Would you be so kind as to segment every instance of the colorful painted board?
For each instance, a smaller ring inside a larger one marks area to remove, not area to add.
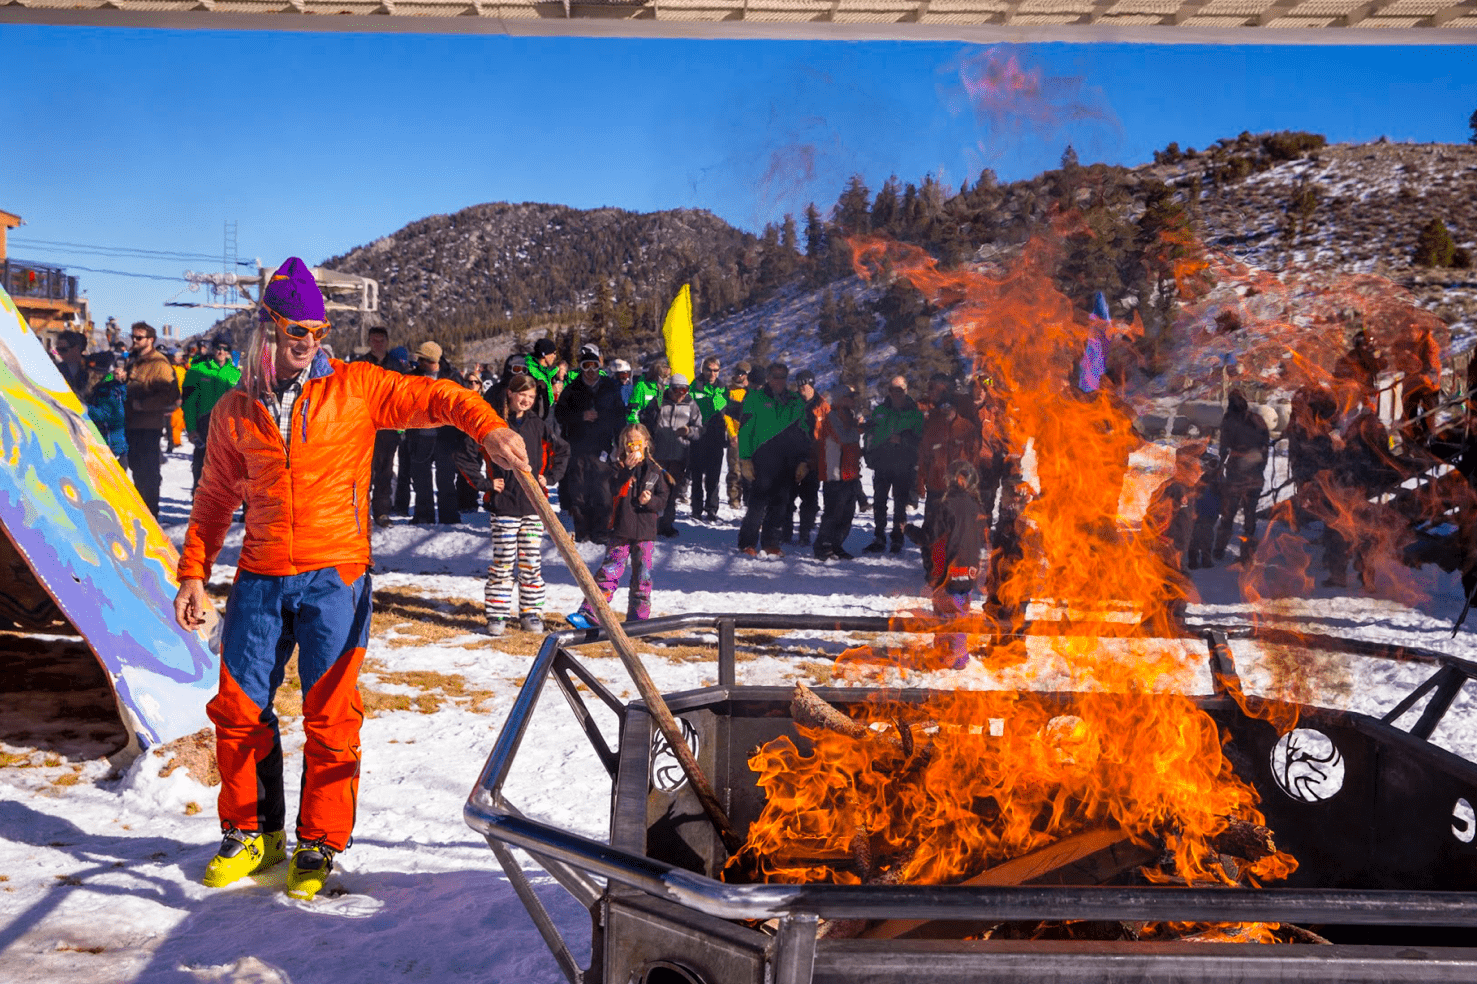
[[[218,682],[218,660],[204,634],[180,630],[173,617],[177,555],[65,381],[4,290],[0,289],[0,512],[0,523],[39,581],[94,652],[108,674],[126,727],[141,750],[209,726],[204,709]]]

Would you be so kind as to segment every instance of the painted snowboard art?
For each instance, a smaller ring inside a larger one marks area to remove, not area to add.
[[[141,750],[208,727],[205,708],[218,682],[218,658],[210,650],[205,632],[185,632],[172,618],[178,556],[41,344],[4,290],[0,291],[0,525],[35,577],[98,658],[108,675],[133,746]]]

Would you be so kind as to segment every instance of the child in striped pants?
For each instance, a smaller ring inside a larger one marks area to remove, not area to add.
[[[485,586],[485,611],[489,635],[501,636],[512,619],[515,584],[518,598],[519,626],[523,631],[541,633],[545,591],[541,570],[541,548],[544,526],[535,508],[512,473],[485,461],[477,448],[477,457],[460,457],[457,463],[468,481],[481,491],[490,513],[493,556]],[[533,476],[543,491],[560,481],[569,457],[569,447],[539,415],[530,412],[537,394],[536,383],[528,374],[514,374],[501,394],[503,406],[498,408],[511,428],[524,438]],[[487,475],[480,474],[485,463]]]

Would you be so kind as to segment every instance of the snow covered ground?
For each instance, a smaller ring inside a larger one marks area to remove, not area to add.
[[[225,890],[205,890],[198,880],[219,839],[212,788],[150,754],[118,774],[108,763],[107,726],[62,727],[86,695],[0,694],[0,981],[278,982],[417,981],[557,982],[561,975],[486,846],[462,821],[461,808],[523,679],[536,642],[517,632],[496,640],[479,633],[482,578],[490,555],[483,513],[454,528],[398,525],[375,533],[377,617],[363,684],[378,706],[363,729],[364,766],[356,841],[318,901],[296,904],[283,895],[284,867]],[[733,553],[737,519],[728,509],[716,527],[683,523],[682,537],[658,544],[653,612],[745,611],[883,614],[924,607],[915,550],[898,556],[859,554],[870,533],[870,518],[860,518],[849,545],[858,560],[820,565],[799,547],[783,559],[748,559]],[[608,782],[556,692],[542,701],[508,793],[525,812],[597,837],[605,834]],[[1321,587],[1310,598],[1273,602],[1266,615],[1317,631],[1469,654],[1471,629],[1448,641],[1450,620],[1463,601],[1456,578],[1430,568],[1417,573],[1428,599],[1412,608]],[[1429,673],[1428,667],[1348,657],[1317,657],[1299,668],[1313,702],[1381,713]],[[827,673],[817,650],[840,651],[842,639],[780,637],[769,654],[740,664],[741,683],[782,683]],[[1232,568],[1195,572],[1203,601],[1190,616],[1225,624],[1245,623],[1254,615],[1241,600]],[[941,687],[1052,686],[1063,670],[1044,651],[1040,659],[998,676],[976,665],[930,682]],[[642,642],[655,683],[669,693],[715,682],[715,666]],[[187,519],[188,456],[180,452],[166,461],[164,523],[177,542]],[[1463,694],[1436,738],[1441,744],[1477,760],[1477,707]],[[556,885],[540,885],[570,941],[588,940],[588,917]],[[545,565],[552,614],[574,610],[578,590],[550,546]],[[1249,646],[1236,647],[1243,675],[1254,691],[1278,670]],[[635,691],[615,659],[593,659],[591,667],[623,700]],[[299,769],[300,721],[286,721],[289,777]],[[1208,688],[1208,676],[1197,663],[1186,671],[1197,690]],[[221,559],[229,564],[239,546],[239,532]],[[234,571],[222,565],[214,579],[224,585]],[[64,642],[41,654],[62,659]],[[599,561],[598,547],[585,546],[587,561]]]

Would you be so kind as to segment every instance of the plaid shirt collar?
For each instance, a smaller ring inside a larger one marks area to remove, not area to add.
[[[268,393],[268,409],[272,413],[285,446],[289,443],[292,417],[292,411],[307,381],[311,375],[316,363],[316,358],[295,377],[279,398],[274,386]]]

